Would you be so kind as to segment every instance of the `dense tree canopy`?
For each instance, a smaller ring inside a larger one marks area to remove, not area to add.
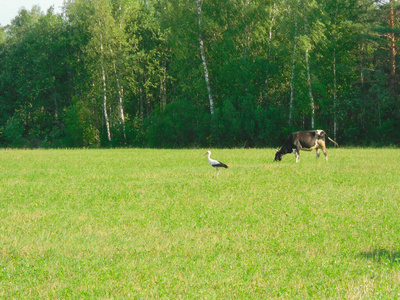
[[[67,0],[61,15],[50,9],[43,13],[38,6],[30,10],[22,9],[9,26],[0,27],[0,144],[4,147],[98,147],[121,146],[150,147],[191,147],[195,146],[240,147],[279,146],[289,131],[323,128],[341,144],[358,145],[400,145],[400,102],[398,78],[399,12],[398,1],[354,0],[193,0]]]

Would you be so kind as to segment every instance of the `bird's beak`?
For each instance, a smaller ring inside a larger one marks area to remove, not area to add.
[[[202,154],[202,157],[206,156],[207,154],[206,152],[203,156]]]

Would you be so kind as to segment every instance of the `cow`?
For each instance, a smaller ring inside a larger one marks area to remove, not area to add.
[[[285,143],[280,150],[277,150],[274,161],[281,161],[283,156],[288,153],[295,153],[296,157],[296,162],[299,162],[299,150],[310,151],[316,148],[316,157],[318,160],[320,153],[321,148],[325,156],[325,160],[328,161],[325,139],[326,137],[337,146],[339,146],[337,142],[328,137],[324,130],[311,130],[309,131],[305,131],[295,132],[289,135],[289,136]]]

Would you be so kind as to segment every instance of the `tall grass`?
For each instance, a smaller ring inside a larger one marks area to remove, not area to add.
[[[116,150],[0,150],[0,298],[98,298],[177,299],[182,298],[233,299],[298,298],[394,299],[400,294],[400,151],[396,149],[329,149],[329,163],[322,157],[316,162],[315,153],[301,152],[301,162],[296,165],[294,155],[287,155],[280,163],[273,163],[274,149],[218,149],[212,151],[212,157],[229,165],[229,169],[222,169],[218,179],[211,177],[215,172],[201,156],[206,150],[173,150],[120,149]]]

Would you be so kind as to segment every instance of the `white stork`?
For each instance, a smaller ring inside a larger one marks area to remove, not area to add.
[[[225,164],[217,160],[212,159],[210,158],[211,152],[212,151],[207,151],[203,156],[203,157],[207,155],[208,155],[208,160],[211,166],[215,168],[216,168],[217,173],[213,175],[213,178],[216,174],[218,177],[219,171],[220,173],[219,167],[227,168],[229,167]]]

